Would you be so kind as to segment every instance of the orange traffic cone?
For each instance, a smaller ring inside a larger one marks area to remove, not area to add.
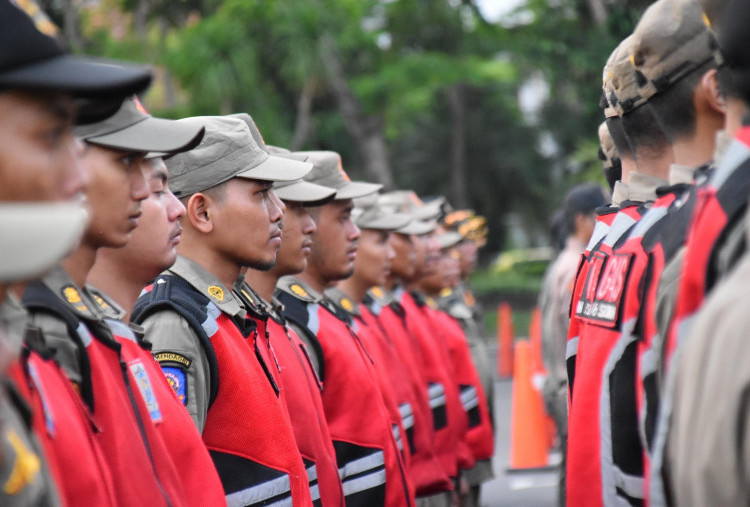
[[[533,372],[532,368],[531,345],[526,341],[520,341],[516,345],[514,371],[512,407],[510,469],[542,468],[548,466],[548,436],[542,397],[540,391],[534,385],[532,379]]]
[[[513,376],[513,352],[514,332],[512,320],[512,311],[510,306],[507,302],[503,302],[498,307],[498,319],[497,330],[498,348],[497,365],[499,378],[507,378]]]

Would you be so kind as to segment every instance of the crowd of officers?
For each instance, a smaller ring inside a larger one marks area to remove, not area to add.
[[[0,449],[0,505],[7,506],[220,506],[412,506],[479,505],[479,486],[492,476],[493,437],[491,376],[472,297],[465,284],[487,235],[486,221],[469,210],[452,210],[442,198],[424,204],[412,191],[381,192],[381,185],[350,181],[336,152],[293,152],[266,144],[249,114],[164,120],[150,116],[136,97],[151,84],[150,69],[69,56],[10,0],[0,2]]]
[[[588,211],[573,206],[568,247],[548,278],[549,297],[567,291],[569,325],[554,325],[560,310],[546,320],[546,343],[557,342],[547,357],[557,352],[545,390],[549,400],[567,399],[567,459],[564,501],[571,506],[622,505],[750,505],[750,348],[746,333],[750,326],[750,254],[748,250],[750,182],[750,3],[744,0],[658,0],[646,9],[633,32],[613,50],[603,70],[602,108],[606,119],[599,132],[605,172],[612,186],[611,202],[592,213],[587,246],[580,238]],[[580,252],[578,263],[572,262],[569,250]]]

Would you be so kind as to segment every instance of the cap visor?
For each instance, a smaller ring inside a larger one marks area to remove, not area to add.
[[[66,203],[0,204],[0,257],[3,261],[0,265],[0,283],[28,280],[43,274],[76,248],[85,229],[88,217],[86,211],[78,204]]]
[[[127,151],[171,153],[187,151],[198,145],[203,137],[205,129],[202,127],[198,128],[194,125],[163,119],[149,117],[144,120],[112,133],[94,137],[86,138],[86,142],[109,148]]]
[[[260,164],[235,176],[238,177],[268,181],[291,181],[300,179],[312,170],[313,166],[311,163],[298,161],[273,155],[269,155],[267,159]]]
[[[441,208],[442,202],[434,201],[429,203],[425,204],[414,209],[413,213],[414,217],[418,220],[431,220],[436,219],[440,216],[441,212]]]
[[[128,96],[145,90],[151,82],[151,72],[148,67],[123,64],[115,61],[75,56],[66,54],[44,61],[24,66],[18,69],[4,72],[0,76],[0,87],[47,90],[70,93],[78,97],[102,98],[116,96]]]
[[[396,213],[394,214],[385,214],[380,216],[373,220],[370,220],[364,223],[357,223],[358,226],[363,229],[369,229],[389,231],[398,231],[412,221],[411,216],[400,213]]]
[[[335,200],[353,199],[366,196],[378,192],[384,185],[379,184],[360,182],[348,182],[346,185],[338,189],[336,193]]]
[[[303,180],[299,180],[291,183],[282,185],[278,187],[274,187],[274,191],[279,198],[286,201],[291,201],[309,204],[313,203],[318,204],[323,204],[333,199],[336,193],[335,189],[312,183]]]
[[[401,228],[395,231],[402,234],[411,235],[418,235],[416,236],[427,234],[434,231],[437,227],[437,221],[430,221],[414,220]]]

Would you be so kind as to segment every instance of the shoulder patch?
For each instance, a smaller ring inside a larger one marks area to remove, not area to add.
[[[207,292],[214,298],[220,302],[222,302],[224,298],[224,292],[222,288],[218,286],[212,285],[207,288]]]
[[[453,294],[453,290],[449,287],[446,287],[441,290],[440,295],[441,298],[446,298],[452,295]]]
[[[186,406],[188,402],[187,393],[187,376],[185,370],[179,367],[166,366],[162,365],[162,371],[168,383],[175,393],[182,404]]]
[[[316,303],[321,301],[322,297],[307,287],[301,282],[291,277],[288,278],[284,277],[279,282],[277,286],[277,290],[290,295],[299,300],[309,303]]]
[[[345,297],[343,297],[340,301],[342,308],[349,312],[353,311],[354,307],[353,303],[349,298]]]
[[[174,352],[166,351],[155,353],[154,357],[157,362],[161,364],[164,363],[174,363],[180,365],[185,368],[189,368],[192,364],[192,360],[182,355]]]
[[[378,286],[377,286],[370,288],[371,294],[377,298],[382,298],[386,295],[385,294],[382,288]]]
[[[301,297],[301,298],[305,298],[309,297],[309,294],[301,285],[297,284],[293,284],[288,288],[295,294]]]
[[[75,286],[71,285],[65,285],[61,290],[62,295],[65,300],[77,310],[81,312],[89,312],[88,308],[82,299],[81,295],[79,291]]]

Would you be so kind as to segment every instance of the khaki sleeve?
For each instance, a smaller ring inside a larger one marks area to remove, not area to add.
[[[153,344],[152,352],[162,368],[169,382],[182,400],[198,429],[201,433],[206,422],[210,392],[210,373],[208,360],[198,335],[183,317],[172,311],[161,311],[147,317],[142,325],[145,332],[145,339]]]
[[[665,355],[664,347],[666,346],[668,334],[670,329],[675,309],[685,251],[685,247],[678,251],[665,267],[659,279],[654,313],[658,334],[654,338],[652,348],[657,356],[659,389],[663,389],[665,378],[663,378]]]
[[[81,367],[79,357],[79,347],[69,334],[67,325],[60,319],[51,314],[40,312],[31,312],[29,315],[29,325],[38,328],[42,333],[46,345],[55,350],[55,358],[68,376],[74,384],[80,384],[82,378],[81,373]]]

